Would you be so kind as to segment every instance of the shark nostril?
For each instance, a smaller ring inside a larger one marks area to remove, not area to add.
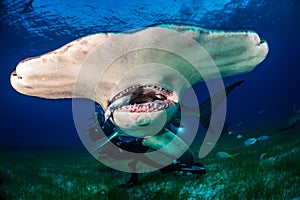
[[[14,73],[13,71],[12,76],[19,78],[17,79],[22,79],[22,76],[19,76],[15,71]]]

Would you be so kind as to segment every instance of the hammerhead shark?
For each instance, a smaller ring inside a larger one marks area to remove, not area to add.
[[[147,154],[149,159],[161,166],[167,166],[174,161],[185,156],[189,158],[189,145],[169,129],[165,128],[177,114],[178,108],[183,115],[191,113],[180,106],[184,91],[198,82],[246,73],[251,71],[264,60],[268,52],[268,44],[252,31],[233,31],[211,30],[195,26],[180,24],[159,24],[130,32],[120,33],[102,33],[90,35],[71,42],[56,50],[37,57],[26,59],[18,64],[15,71],[11,75],[11,84],[16,91],[26,95],[50,99],[73,98],[88,98],[100,104],[105,113],[105,121],[109,120],[115,125],[116,129],[112,138],[122,136],[129,136],[140,138],[142,145],[152,150],[152,154]],[[217,131],[210,127],[208,117],[200,114],[200,120],[208,129],[210,133],[206,135],[205,139],[210,138],[213,142],[217,141]],[[210,107],[208,102],[203,104],[202,110],[209,108],[216,109],[213,100]],[[224,90],[217,97],[225,100],[226,94]],[[139,171],[132,168],[127,172],[138,173]],[[218,82],[218,87],[224,88],[223,82]]]

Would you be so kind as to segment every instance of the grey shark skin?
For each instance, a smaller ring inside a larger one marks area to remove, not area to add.
[[[173,133],[163,128],[176,114],[183,92],[191,85],[204,80],[218,78],[218,73],[223,77],[245,73],[252,70],[265,59],[268,52],[268,46],[266,42],[260,39],[256,33],[251,31],[226,31],[210,30],[195,26],[166,24],[149,27],[132,33],[101,33],[87,36],[69,43],[58,49],[43,55],[21,61],[11,75],[11,84],[16,91],[26,95],[50,99],[71,98],[87,98],[98,102],[107,113],[107,117],[119,128],[120,134],[128,134],[138,137],[145,137],[143,144],[154,150],[161,149],[172,140],[174,141],[161,151],[171,159],[176,158],[188,149],[188,145]],[[203,49],[203,53],[198,54],[197,48],[200,44]],[[126,99],[119,104],[113,103],[122,98]],[[172,52],[167,52],[166,47],[171,48]],[[218,72],[213,69],[213,65],[216,65]],[[196,60],[193,64],[189,63],[190,60]],[[201,76],[198,72],[204,73],[205,77]],[[184,36],[186,41],[181,41]],[[154,135],[157,131],[161,134]],[[141,49],[135,47],[146,47]]]
[[[199,105],[199,110],[201,114],[200,117],[200,122],[204,128],[208,131],[209,127],[210,121],[211,116],[214,111],[211,106],[211,102],[214,101],[216,102],[216,106],[215,109],[217,109],[219,105],[223,102],[224,102],[224,98],[228,96],[235,88],[241,85],[244,81],[245,80],[241,80],[241,81],[236,82],[225,87],[225,90],[226,96],[222,95],[224,91],[220,91],[211,97],[207,99]],[[180,127],[181,119],[181,111],[177,112],[173,119],[172,118],[171,124],[174,128],[179,127]],[[194,111],[198,109],[192,108],[186,108],[183,106],[180,107],[186,110],[184,111],[188,117],[198,117],[197,114],[195,115]]]

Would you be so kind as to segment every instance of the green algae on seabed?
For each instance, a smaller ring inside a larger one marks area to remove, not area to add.
[[[0,189],[0,197],[8,199],[155,199],[159,198],[180,199],[291,199],[299,197],[300,179],[300,127],[283,133],[276,133],[268,130],[268,134],[272,136],[272,140],[263,141],[249,147],[243,146],[243,141],[239,140],[233,135],[221,137],[213,151],[206,157],[200,161],[207,167],[207,175],[185,175],[177,172],[163,175],[158,172],[154,172],[140,175],[141,180],[138,186],[130,189],[121,188],[117,186],[127,180],[130,175],[113,170],[101,164],[82,148],[43,149],[20,150],[0,149],[0,176],[1,180]],[[215,156],[217,151],[240,152],[235,160],[231,159],[222,159]],[[249,131],[245,130],[244,134],[250,137],[258,137],[263,131]],[[259,159],[260,155],[268,150],[268,154],[262,160]],[[193,147],[196,153],[199,149],[198,145]]]

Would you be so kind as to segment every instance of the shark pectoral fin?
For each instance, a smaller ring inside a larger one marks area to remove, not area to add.
[[[143,145],[149,147],[153,150],[157,150],[167,156],[173,159],[177,159],[186,152],[187,149],[189,149],[188,145],[181,139],[173,133],[171,131],[165,130],[165,131],[159,134],[152,136],[144,138],[142,142]]]
[[[121,135],[120,133],[116,132],[111,135],[107,137],[102,138],[96,141],[91,145],[88,147],[87,148],[90,153],[95,153],[97,151],[110,141],[114,138]]]
[[[241,85],[244,81],[242,80],[225,87],[225,91],[223,90],[220,91],[215,94],[200,104],[198,108],[196,107],[191,107],[187,108],[182,104],[180,105],[180,109],[176,114],[172,120],[171,123],[178,127],[179,127],[181,118],[190,118],[188,117],[200,118],[200,121],[204,128],[208,131],[210,124],[211,117],[213,113],[225,100],[228,95],[237,87]],[[214,104],[214,108],[212,108],[212,101]],[[211,133],[213,133],[213,130],[210,130]]]
[[[209,98],[202,103],[200,104],[199,108],[201,113],[200,117],[200,121],[206,130],[210,129],[209,128],[211,116],[216,109],[220,106],[223,101],[224,103],[225,98],[237,87],[241,85],[244,81],[245,80],[241,80],[228,86],[225,88],[225,92],[223,91],[218,92],[211,97],[212,98]],[[214,102],[214,108],[213,110],[212,106],[211,102]],[[211,133],[213,133],[213,130],[210,130]]]

